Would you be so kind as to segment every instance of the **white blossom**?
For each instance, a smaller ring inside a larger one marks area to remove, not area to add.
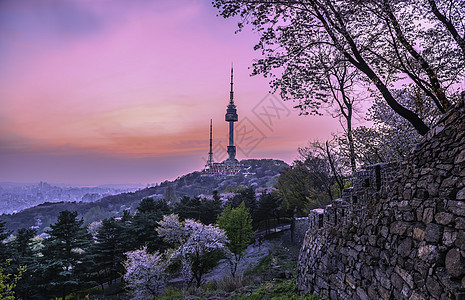
[[[126,273],[124,276],[124,280],[126,281],[128,288],[132,290],[133,294],[133,299],[150,299],[160,293],[164,286],[165,282],[165,275],[166,263],[161,254],[157,252],[153,254],[148,253],[146,247],[141,249],[125,253],[127,259],[124,263],[126,269]]]
[[[177,215],[164,216],[163,220],[159,222],[160,227],[156,229],[158,233],[167,242],[176,243],[179,245],[169,255],[170,262],[181,261],[181,271],[186,283],[190,283],[195,279],[200,286],[202,275],[205,273],[217,263],[217,253],[227,251],[226,245],[228,241],[225,232],[216,226],[212,225],[205,225],[197,221],[188,219],[184,222],[180,222]]]

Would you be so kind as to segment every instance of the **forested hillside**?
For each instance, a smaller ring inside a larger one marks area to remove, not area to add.
[[[37,226],[39,234],[48,226],[57,220],[60,210],[78,211],[78,216],[83,218],[85,224],[111,217],[122,215],[124,211],[130,209],[133,213],[142,199],[149,196],[159,200],[163,198],[169,201],[176,201],[185,196],[194,197],[202,194],[207,196],[212,195],[213,191],[220,193],[234,192],[241,188],[249,186],[256,188],[266,188],[271,187],[277,182],[280,172],[289,167],[285,162],[279,160],[265,159],[258,160],[251,159],[242,161],[242,163],[250,166],[249,172],[251,175],[240,175],[228,177],[214,177],[202,176],[202,172],[194,172],[180,177],[173,181],[165,181],[158,185],[130,193],[124,193],[105,197],[92,203],[76,202],[63,202],[53,203],[47,202],[37,206],[29,208],[14,214],[8,214],[0,216],[1,220],[6,222],[8,229],[15,231],[19,228]]]

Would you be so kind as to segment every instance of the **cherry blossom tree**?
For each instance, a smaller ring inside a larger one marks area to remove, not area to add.
[[[138,250],[126,252],[127,259],[124,263],[126,273],[124,276],[127,286],[132,292],[135,299],[150,299],[159,294],[162,290],[165,284],[166,279],[165,272],[168,263],[164,260],[163,255],[158,252],[151,254],[147,252],[147,247]]]
[[[197,221],[190,219],[180,222],[177,215],[171,214],[162,218],[164,219],[158,222],[159,226],[156,230],[161,237],[168,243],[172,244],[175,248],[167,253],[169,264],[174,265],[180,262],[181,271],[186,283],[190,285],[195,281],[197,287],[201,286],[203,275],[216,266],[220,258],[222,258],[227,251],[226,245],[228,241],[225,232],[216,226],[212,225],[205,225]]]

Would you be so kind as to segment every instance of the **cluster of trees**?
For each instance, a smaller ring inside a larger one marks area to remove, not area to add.
[[[10,265],[4,267],[7,274],[15,274],[18,267],[26,267],[14,290],[17,296],[23,299],[44,299],[65,296],[85,288],[110,283],[125,272],[123,263],[126,259],[124,253],[144,246],[151,251],[162,249],[165,245],[154,229],[158,221],[171,210],[164,201],[155,201],[149,198],[142,200],[135,214],[131,216],[128,211],[121,217],[104,219],[100,224],[92,224],[87,227],[83,225],[83,219],[78,218],[78,213],[65,210],[60,212],[58,219],[46,232],[47,238],[37,238],[37,229],[25,228],[19,229],[14,237],[6,240],[10,233],[2,222],[0,228],[1,238],[8,242],[0,244],[0,260],[4,262],[10,260]]]
[[[37,237],[37,230],[30,228],[20,228],[12,238],[4,223],[0,223],[0,239],[7,241],[0,244],[0,260],[9,264],[4,266],[3,274],[15,274],[9,293],[23,299],[39,299],[61,297],[89,288],[99,286],[104,287],[123,275],[129,287],[134,289],[137,297],[148,294],[153,295],[162,290],[168,274],[184,273],[186,283],[200,285],[204,274],[217,264],[220,258],[228,258],[231,264],[231,275],[236,276],[237,263],[241,260],[243,252],[253,239],[254,231],[263,223],[268,224],[271,218],[276,218],[278,222],[285,214],[281,209],[282,202],[276,193],[265,193],[257,197],[254,188],[246,188],[224,203],[220,199],[218,193],[214,193],[212,199],[183,197],[180,201],[170,204],[165,200],[155,200],[151,198],[143,198],[133,216],[128,210],[121,217],[112,217],[84,226],[83,219],[78,217],[78,213],[65,210],[60,212],[58,219],[46,232],[49,237],[43,238]]]

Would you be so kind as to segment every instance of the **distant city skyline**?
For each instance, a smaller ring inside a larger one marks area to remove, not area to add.
[[[177,1],[111,1],[70,0],[24,1],[7,0],[0,2],[0,181],[65,183],[79,185],[120,184],[150,184],[173,179],[189,172],[202,169],[208,157],[210,119],[213,119],[213,152],[216,161],[227,159],[228,126],[223,117],[229,101],[230,67],[234,62],[234,99],[239,115],[235,136],[238,159],[257,158],[275,158],[291,163],[297,156],[297,147],[306,145],[308,141],[330,138],[333,132],[341,131],[338,120],[330,117],[299,116],[292,103],[282,101],[278,95],[269,94],[268,80],[260,76],[250,77],[252,61],[261,54],[252,50],[259,36],[247,29],[235,35],[238,20],[216,17],[217,12],[208,1],[181,0]]]

